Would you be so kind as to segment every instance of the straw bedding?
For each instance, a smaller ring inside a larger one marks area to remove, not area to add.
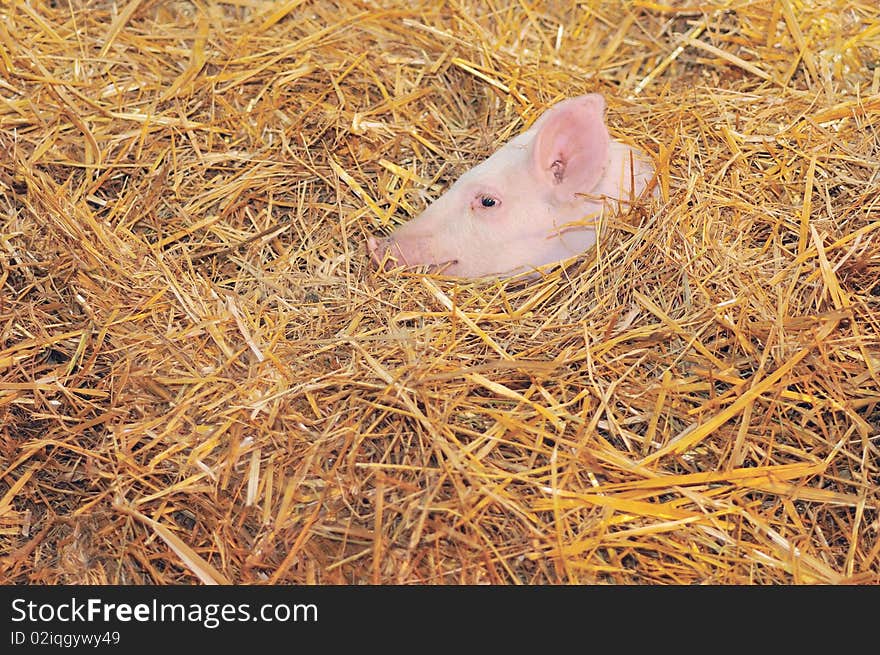
[[[0,4],[0,580],[9,583],[650,583],[878,583],[880,576],[880,442],[880,11],[874,1],[774,0],[767,2],[458,2],[35,0]],[[377,272],[368,261],[363,241],[411,218],[458,177],[562,98],[596,90],[606,96],[611,134],[650,153],[657,164],[660,198],[604,223],[599,247],[535,280],[458,280],[405,271]]]

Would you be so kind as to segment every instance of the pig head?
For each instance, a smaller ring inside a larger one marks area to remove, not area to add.
[[[368,237],[367,246],[373,260],[382,268],[426,266],[431,270],[458,277],[506,276],[534,269],[579,254],[595,244],[598,221],[604,210],[623,211],[640,196],[653,176],[653,166],[642,153],[610,138],[604,119],[605,101],[598,93],[560,101],[536,120],[532,127],[507,143],[493,155],[461,176],[446,192],[415,218],[384,238]]]

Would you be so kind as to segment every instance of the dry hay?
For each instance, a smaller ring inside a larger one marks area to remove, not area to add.
[[[0,5],[0,436],[0,580],[17,583],[804,583],[877,583],[880,402],[880,120],[880,14],[874,1],[552,2],[183,1],[29,0]],[[458,281],[408,272],[376,273],[367,261],[364,238],[410,218],[461,173],[520,130],[557,99],[590,91],[606,94],[612,135],[643,147],[657,160],[662,199],[607,224],[599,249],[535,281]]]

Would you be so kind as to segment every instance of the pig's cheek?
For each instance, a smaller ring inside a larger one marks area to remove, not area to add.
[[[505,235],[518,231],[520,227],[517,223],[518,214],[505,202],[501,207],[485,208],[469,212],[469,222],[473,227],[471,232],[486,238],[490,241],[496,242]]]

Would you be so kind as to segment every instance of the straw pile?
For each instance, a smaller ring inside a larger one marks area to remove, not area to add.
[[[766,2],[475,2],[324,0],[204,2],[33,0],[0,7],[0,582],[29,583],[876,583],[880,580],[880,305],[880,11],[874,1],[770,0]],[[606,95],[611,134],[652,153],[662,197],[605,224],[599,248],[536,280],[457,280],[410,272],[377,273],[369,263],[363,241],[411,218],[454,180],[562,98],[595,90]]]

